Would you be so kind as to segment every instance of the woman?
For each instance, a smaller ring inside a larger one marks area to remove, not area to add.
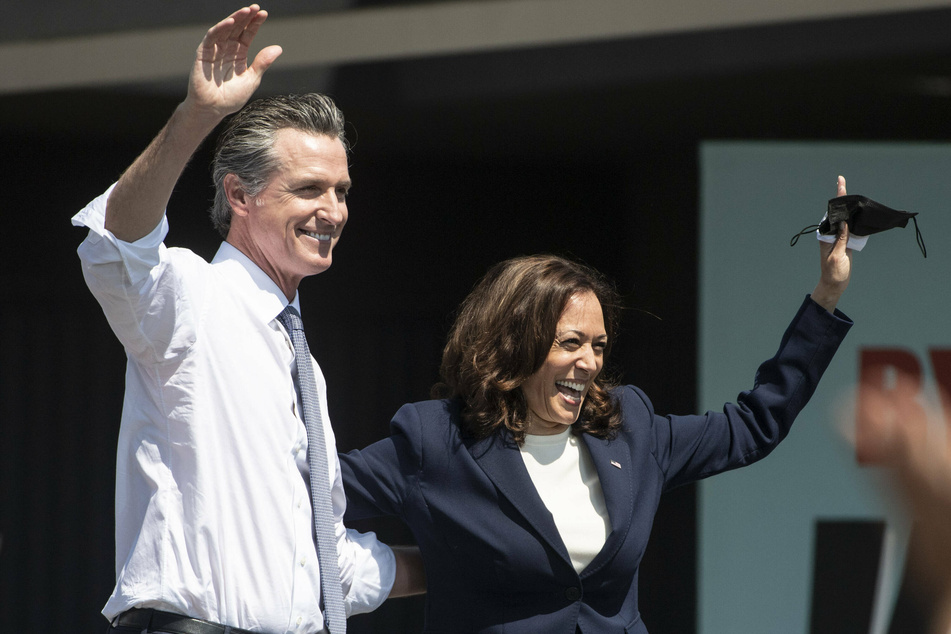
[[[756,461],[770,452],[787,433],[796,415],[808,401],[851,322],[834,308],[848,282],[851,267],[844,222],[835,244],[821,244],[822,274],[814,293],[807,297],[785,334],[777,354],[759,367],[755,387],[719,411],[693,416],[658,416],[644,393],[634,386],[610,387],[600,374],[618,326],[618,298],[601,276],[585,266],[552,256],[518,257],[495,266],[464,301],[445,348],[441,371],[451,398],[403,405],[391,423],[392,436],[341,458],[350,519],[396,514],[410,526],[420,547],[427,576],[426,632],[647,632],[637,609],[638,570],[661,494],[667,489]]]

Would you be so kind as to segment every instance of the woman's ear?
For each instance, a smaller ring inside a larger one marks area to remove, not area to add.
[[[247,216],[253,201],[251,196],[248,195],[237,175],[230,173],[223,178],[223,189],[229,203],[234,213],[239,216]]]

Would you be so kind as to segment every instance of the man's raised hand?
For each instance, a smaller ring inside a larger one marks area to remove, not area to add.
[[[186,104],[218,120],[240,109],[251,97],[259,85],[264,73],[283,51],[277,44],[261,49],[249,67],[248,62],[249,48],[259,29],[268,16],[256,3],[235,12],[209,29],[198,48],[194,67],[191,73]]]

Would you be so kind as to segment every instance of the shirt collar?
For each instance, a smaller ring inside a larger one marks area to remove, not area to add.
[[[277,285],[262,269],[243,253],[228,242],[222,242],[212,262],[223,274],[242,287],[249,301],[250,308],[257,318],[264,322],[271,322],[288,305],[292,305],[300,314],[299,291],[292,301],[288,302],[285,295]]]

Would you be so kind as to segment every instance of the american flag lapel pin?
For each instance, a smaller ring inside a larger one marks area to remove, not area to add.
[[[621,469],[622,468],[620,463],[614,460],[611,460],[610,463],[613,466],[619,469]]]

